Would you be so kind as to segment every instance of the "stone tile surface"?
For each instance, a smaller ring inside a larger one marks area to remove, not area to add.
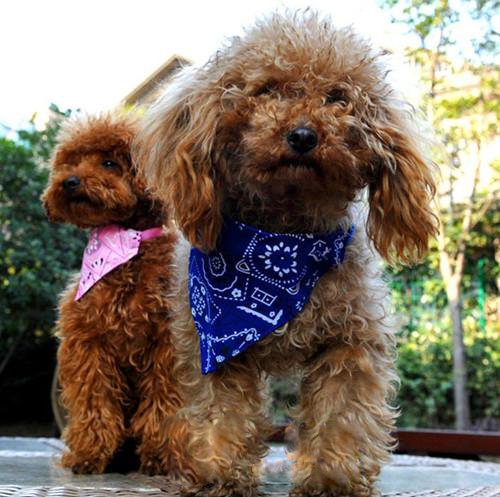
[[[151,478],[134,473],[126,475],[116,474],[77,476],[59,466],[58,457],[64,445],[57,439],[12,438],[0,437],[0,496],[2,486],[37,487],[58,487],[114,489],[141,491],[160,491],[165,484],[161,477]],[[392,462],[384,468],[379,484],[380,490],[385,493],[400,492],[418,492],[431,489],[437,491],[460,488],[476,488],[482,486],[498,486],[500,496],[500,465],[492,463],[484,463],[406,456],[394,456]],[[290,464],[283,446],[272,446],[264,464],[263,481],[263,490],[273,493],[289,491],[290,486]]]

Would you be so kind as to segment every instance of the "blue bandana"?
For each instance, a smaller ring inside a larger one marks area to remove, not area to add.
[[[237,355],[295,317],[309,300],[311,292],[321,276],[333,266],[337,266],[343,261],[346,247],[350,242],[354,233],[354,225],[346,232],[340,228],[333,232],[324,235],[306,234],[287,234],[269,233],[226,218],[215,252],[204,253],[195,248],[191,249],[189,267],[189,287],[191,311],[200,337],[201,367],[203,375],[212,372],[225,361]]]

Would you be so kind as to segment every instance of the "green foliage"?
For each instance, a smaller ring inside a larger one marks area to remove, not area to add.
[[[439,255],[434,245],[424,263],[412,268],[386,269],[391,284],[393,309],[399,320],[398,347],[398,371],[401,378],[401,385],[397,401],[401,409],[401,416],[398,422],[401,427],[452,427],[454,422],[452,360],[452,326],[447,310],[447,301],[444,283],[439,273]],[[496,320],[495,300],[497,293],[496,281],[499,275],[499,268],[495,261],[495,229],[500,219],[500,209],[491,209],[471,233],[467,243],[465,273],[462,281],[463,293],[463,319],[468,369],[468,386],[470,394],[473,426],[485,429],[498,428],[499,408],[496,383],[500,377],[500,328]],[[459,222],[455,220],[453,229],[459,232],[460,228]],[[484,303],[480,300],[484,294]]]
[[[291,410],[297,402],[298,392],[298,386],[299,382],[298,378],[290,378],[273,378],[270,382],[270,391],[271,403],[270,407],[274,424],[281,425],[289,423],[291,419]]]
[[[430,35],[437,29],[444,28],[458,20],[458,13],[453,9],[448,0],[411,0],[407,1],[393,0],[387,0],[385,3],[392,8],[397,8],[400,12],[400,19],[395,19],[395,22],[403,22],[407,23],[408,31],[417,34],[421,41],[425,40]]]
[[[454,420],[452,364],[452,336],[451,323],[446,310],[446,298],[440,278],[437,274],[432,279],[412,283],[406,288],[397,280],[393,281],[393,301],[396,313],[403,325],[398,337],[398,371],[401,378],[401,385],[397,401],[402,410],[398,424],[403,427],[452,427]],[[488,309],[484,309],[486,322],[481,321],[482,310],[478,300],[480,280],[477,270],[472,274],[464,286],[469,289],[465,294],[463,315],[468,366],[468,386],[470,394],[473,425],[483,429],[498,428],[499,409],[496,383],[500,375],[500,334],[494,320],[494,315],[488,315]]]
[[[419,322],[418,328],[412,331],[405,329],[399,338],[398,370],[401,378],[401,387],[398,398],[401,410],[400,427],[452,427],[454,420],[452,370],[452,343],[450,324],[444,315],[436,322],[436,315],[428,315]],[[472,314],[465,318],[467,336],[468,386],[471,398],[471,410],[474,427],[485,429],[498,429],[499,404],[496,397],[497,387],[496,382],[500,374],[498,362],[500,358],[499,333],[493,331],[491,325],[482,330]]]
[[[45,131],[38,131],[33,127],[19,132],[17,142],[0,137],[0,171],[1,177],[0,200],[0,358],[5,359],[22,334],[22,342],[11,360],[15,359],[24,345],[31,346],[52,340],[51,333],[54,325],[57,297],[67,282],[69,274],[79,266],[85,236],[76,228],[48,223],[39,198],[47,183],[49,171],[47,165],[61,118],[69,113],[61,113],[56,107],[52,107],[53,118]],[[33,373],[27,368],[26,375]]]
[[[440,243],[431,246],[431,252],[421,267],[410,270],[392,271],[394,304],[397,312],[406,318],[399,340],[399,367],[402,383],[400,398],[403,415],[400,421],[404,426],[450,426],[453,420],[453,380],[462,393],[457,399],[466,397],[469,390],[472,418],[476,425],[493,426],[500,416],[494,395],[495,389],[493,382],[499,371],[494,362],[499,353],[492,343],[499,338],[495,320],[488,316],[488,305],[496,305],[498,268],[495,264],[495,228],[498,224],[498,166],[491,159],[500,111],[497,89],[500,69],[495,58],[498,36],[493,27],[493,17],[498,6],[498,0],[380,0],[381,7],[390,8],[392,22],[403,24],[411,38],[406,56],[416,65],[425,90],[421,96],[421,106],[442,145],[432,151],[434,161],[439,165],[441,184],[438,190],[439,208],[436,212],[441,223]],[[458,285],[462,316],[452,324],[448,316],[446,290],[452,295]],[[462,402],[454,407],[458,422],[463,428],[468,425],[467,406]],[[459,359],[464,355],[459,344],[465,344],[467,386],[462,381],[463,367],[458,360],[453,373],[452,355]]]

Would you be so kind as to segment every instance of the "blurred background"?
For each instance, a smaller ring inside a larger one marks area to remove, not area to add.
[[[431,152],[442,176],[435,209],[443,228],[423,263],[411,268],[387,268],[386,275],[392,289],[393,306],[400,323],[398,335],[401,385],[397,401],[402,413],[398,423],[400,428],[454,428],[462,430],[500,431],[499,379],[500,331],[498,322],[499,246],[499,139],[496,132],[500,108],[498,84],[498,35],[500,24],[497,0],[357,0],[225,2],[107,1],[17,1],[0,6],[0,45],[2,49],[0,90],[0,435],[57,435],[50,397],[57,343],[53,337],[57,298],[72,272],[78,270],[87,235],[71,227],[49,224],[38,200],[48,178],[47,164],[61,119],[80,109],[93,112],[122,105],[138,105],[146,109],[182,65],[203,62],[229,36],[241,34],[243,26],[276,9],[311,7],[331,17],[337,25],[351,24],[387,52],[392,81],[423,114],[437,140]],[[295,402],[296,391],[292,380],[272,382],[274,422],[281,425],[287,422],[287,408]]]

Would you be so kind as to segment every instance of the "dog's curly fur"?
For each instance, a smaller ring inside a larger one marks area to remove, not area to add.
[[[77,473],[102,473],[128,436],[137,441],[142,470],[152,474],[162,470],[157,454],[167,451],[167,431],[161,424],[180,404],[180,397],[172,373],[173,356],[169,326],[171,308],[166,297],[172,273],[170,261],[176,236],[171,229],[161,236],[142,243],[138,255],[106,276],[93,287],[78,302],[74,301],[78,285],[78,274],[61,297],[57,332],[60,342],[58,357],[63,402],[69,412],[69,424],[62,435],[69,449],[63,456],[62,463]],[[162,225],[164,217],[159,205],[154,205],[132,167],[129,147],[136,132],[136,123],[131,118],[116,114],[104,114],[100,116],[70,119],[61,130],[53,159],[50,180],[42,199],[50,220],[71,223],[86,229],[112,223],[140,230]],[[72,176],[78,178],[81,185],[70,193],[64,189],[62,181]]]
[[[311,12],[271,16],[218,52],[204,67],[186,70],[145,118],[136,151],[145,180],[163,202],[172,207],[178,225],[188,242],[180,240],[176,250],[175,315],[171,327],[179,363],[176,367],[188,404],[176,414],[178,429],[189,434],[185,490],[203,495],[255,495],[258,464],[266,449],[263,441],[268,428],[262,401],[263,377],[268,374],[287,375],[298,369],[301,373],[301,397],[295,414],[300,434],[295,454],[293,495],[346,495],[367,496],[375,494],[374,483],[394,441],[391,436],[396,411],[388,403],[397,382],[394,366],[394,334],[386,303],[387,292],[373,247],[387,260],[409,263],[423,254],[437,227],[429,205],[435,190],[431,164],[423,152],[421,140],[412,121],[412,110],[397,98],[387,82],[380,55],[350,29],[335,29],[330,22]],[[215,246],[223,214],[271,232],[321,232],[354,223],[358,230],[341,266],[328,272],[317,285],[307,306],[296,318],[212,374],[201,376],[198,337],[189,309],[187,276],[189,244],[207,251]],[[287,144],[287,133],[300,126],[316,130],[319,144],[308,153],[298,154]],[[361,209],[365,191],[369,211]]]

